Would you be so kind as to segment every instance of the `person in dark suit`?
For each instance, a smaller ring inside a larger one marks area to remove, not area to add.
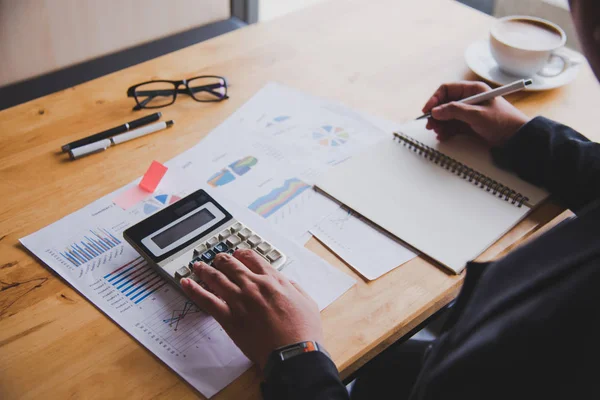
[[[468,263],[465,282],[456,302],[444,333],[433,343],[408,342],[388,350],[359,376],[351,398],[370,399],[600,399],[600,312],[600,146],[565,126],[541,117],[530,119],[500,97],[484,105],[466,105],[454,101],[490,89],[486,84],[470,82],[442,85],[427,103],[423,111],[433,113],[428,125],[442,141],[453,134],[475,134],[490,142],[495,162],[526,180],[549,190],[555,198],[575,212],[576,216],[559,224],[547,233],[492,263]],[[323,337],[319,311],[313,300],[298,286],[273,269],[252,251],[237,251],[233,255],[219,254],[212,268],[200,263],[195,265],[195,273],[213,289],[214,295],[190,280],[182,280],[183,289],[201,307],[213,315],[243,352],[265,372],[263,395],[268,400],[290,399],[347,400],[349,396],[334,364],[321,346]],[[571,0],[571,7],[584,50],[596,75],[600,77],[600,2],[596,0]]]

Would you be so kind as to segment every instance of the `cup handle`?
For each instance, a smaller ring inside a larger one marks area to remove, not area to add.
[[[552,78],[560,75],[570,68],[579,65],[581,62],[581,60],[574,59],[563,53],[559,51],[554,51],[556,52],[551,53],[548,59],[549,64],[553,58],[557,58],[561,59],[563,63],[563,67],[558,72],[554,73],[547,73],[543,69],[536,74],[540,75],[540,76]]]

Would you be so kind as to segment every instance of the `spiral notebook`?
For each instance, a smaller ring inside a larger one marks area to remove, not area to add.
[[[508,231],[548,195],[545,191],[494,165],[488,148],[477,139],[461,135],[440,143],[433,133],[424,129],[424,122],[418,121],[406,125],[389,139],[384,140],[361,154],[329,170],[317,183],[318,188],[423,253],[436,260],[456,273],[461,272],[467,262],[475,258]]]

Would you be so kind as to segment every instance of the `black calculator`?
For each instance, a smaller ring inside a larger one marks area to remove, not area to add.
[[[190,278],[200,282],[193,272],[192,265],[198,260],[210,265],[218,253],[232,253],[238,249],[251,249],[268,262],[273,268],[281,269],[286,261],[286,256],[252,228],[236,219],[226,210],[203,190],[199,190],[125,230],[123,235],[127,242],[135,248],[147,261],[150,265],[178,286],[182,277]]]

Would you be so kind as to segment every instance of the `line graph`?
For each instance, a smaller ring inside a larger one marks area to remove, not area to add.
[[[217,322],[202,311],[190,301],[177,293],[173,293],[172,299],[168,301],[156,309],[153,313],[143,320],[140,326],[158,337],[173,348],[176,354],[181,354],[185,357],[186,350],[194,346],[205,340],[211,340],[211,332],[222,329]]]
[[[330,219],[330,223],[335,226],[340,230],[343,230],[345,225],[349,221],[352,216],[352,211],[348,210],[344,216],[335,218],[335,217]]]
[[[195,304],[190,301],[186,301],[182,309],[175,309],[173,310],[170,318],[163,320],[164,323],[166,323],[176,331],[177,331],[180,321],[184,319],[187,315],[200,312],[200,310]]]
[[[99,277],[93,282],[89,286],[99,298],[108,303],[114,310],[123,315],[137,309],[141,318],[133,324],[142,334],[172,355],[186,357],[186,350],[194,348],[198,348],[205,343],[223,335],[222,329],[218,323],[185,297],[152,269],[142,257],[137,257],[117,267],[113,267],[112,271]]]

